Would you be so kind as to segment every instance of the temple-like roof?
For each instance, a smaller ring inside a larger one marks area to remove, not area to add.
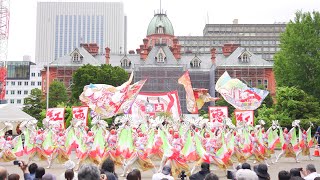
[[[154,34],[162,34],[174,35],[174,30],[170,20],[169,19],[166,14],[155,14],[151,21],[150,21],[147,32],[147,36]],[[162,27],[163,29],[162,33],[159,33],[159,32],[158,28]]]

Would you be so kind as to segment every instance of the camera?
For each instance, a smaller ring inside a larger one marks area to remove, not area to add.
[[[227,179],[234,179],[235,175],[234,177],[236,171],[228,170],[227,171]]]
[[[13,161],[13,164],[16,165],[20,166],[20,163],[22,163],[18,160]]]
[[[182,171],[181,172],[180,176],[181,180],[183,180],[188,176],[185,175],[185,171],[184,170]]]

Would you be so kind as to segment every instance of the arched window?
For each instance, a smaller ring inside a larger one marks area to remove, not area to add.
[[[196,57],[192,59],[190,63],[191,67],[196,67],[194,68],[199,67],[200,67],[201,61],[198,57]]]
[[[160,25],[157,29],[157,33],[159,34],[163,34],[164,32],[162,25],[161,27]]]
[[[79,54],[78,53],[74,53],[72,58],[73,62],[79,62]]]

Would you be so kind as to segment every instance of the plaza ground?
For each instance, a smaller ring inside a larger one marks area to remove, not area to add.
[[[300,156],[299,161],[300,159],[300,163],[296,163],[294,159],[292,158],[281,158],[278,163],[274,164],[272,164],[269,168],[269,174],[271,175],[271,179],[277,179],[277,175],[279,171],[283,170],[287,170],[288,171],[292,168],[301,168],[299,167],[305,168],[307,164],[311,164],[310,163],[314,164],[317,169],[317,172],[320,173],[320,157],[312,157],[313,161],[308,160],[308,157],[304,156]],[[7,168],[9,174],[14,173],[16,173],[20,175],[21,179],[23,179],[23,175],[21,169],[17,166],[13,165],[13,162],[0,162],[0,166],[3,166]],[[64,173],[65,169],[62,165],[63,164],[53,164],[51,168],[50,169],[46,169],[46,173],[47,172],[54,174],[57,177]],[[225,175],[225,171],[215,169],[217,168],[215,167],[211,167],[212,172],[213,172],[218,175],[220,179],[224,180],[227,179]],[[148,171],[144,172],[142,172],[142,179],[144,180],[150,180],[153,174],[151,170]],[[46,167],[47,165],[48,164],[44,161],[39,161],[41,162],[36,162],[39,166]],[[123,171],[122,168],[118,167],[116,171],[118,175],[121,175]],[[72,160],[77,163],[77,159],[76,159],[74,154],[72,154]],[[25,156],[19,159],[20,160],[26,160],[29,158]],[[159,161],[154,162],[157,168],[159,167]],[[119,176],[119,180],[125,180],[125,178]],[[253,167],[253,161],[249,160],[248,163],[250,163]],[[193,164],[194,163],[190,164],[190,168],[192,168]],[[277,155],[281,151],[276,151]],[[313,149],[311,151],[313,154]],[[59,180],[59,178],[56,179]]]

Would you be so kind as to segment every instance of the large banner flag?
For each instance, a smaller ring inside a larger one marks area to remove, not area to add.
[[[254,110],[258,108],[261,104],[266,96],[267,96],[269,92],[265,90],[261,90],[256,88],[250,88],[244,83],[238,79],[234,78],[233,80],[226,71],[218,80],[216,83],[216,85],[215,89],[222,95],[225,100],[237,109],[242,110]]]
[[[78,120],[80,120],[84,122],[83,124],[88,125],[88,119],[89,107],[85,106],[80,106],[78,107],[72,107],[72,112],[73,118],[74,118]]]
[[[64,128],[65,127],[64,124],[64,117],[65,109],[63,108],[49,108],[46,113],[46,118],[49,118],[50,121],[58,121],[60,125],[60,128]]]
[[[201,109],[206,102],[215,101],[221,98],[217,98],[211,97],[208,91],[208,89],[202,88],[193,88],[194,98],[195,96],[196,103],[198,110]]]
[[[124,99],[125,99],[120,108],[118,113],[123,113],[125,114],[129,113],[130,109],[139,93],[146,81],[146,78],[145,80],[141,80],[137,82],[132,85],[130,85],[128,92],[126,95]]]
[[[114,116],[118,114],[119,113],[118,111],[122,104],[126,99],[125,99],[129,89],[131,83],[133,78],[133,73],[131,73],[129,80],[121,85],[122,86],[115,87],[111,85],[101,84],[94,84],[86,85],[82,93],[79,97],[79,99],[91,109],[95,112],[95,114],[99,115],[102,117],[109,118]]]
[[[186,97],[187,109],[190,113],[195,114],[199,113],[198,112],[198,109],[196,101],[192,87],[190,78],[189,73],[187,70],[178,80],[178,83],[183,85],[185,89],[186,93]]]
[[[179,100],[178,93],[177,91],[170,91],[172,92],[156,93],[148,93],[140,92],[136,98],[131,108],[132,119],[135,121],[138,121],[142,119],[145,119],[146,116],[155,117],[156,117],[157,114],[162,113],[167,113],[171,114],[174,119],[180,119],[181,113],[181,109]]]
[[[248,110],[249,111],[243,110],[235,110],[234,114],[235,112],[236,124],[238,126],[242,126],[246,125],[246,126],[250,125],[253,126],[254,124],[254,111]]]
[[[228,117],[228,107],[226,106],[220,106],[222,107],[217,106],[211,107],[212,106],[208,107],[209,111],[209,120],[216,126],[223,126],[224,121],[223,120]]]

